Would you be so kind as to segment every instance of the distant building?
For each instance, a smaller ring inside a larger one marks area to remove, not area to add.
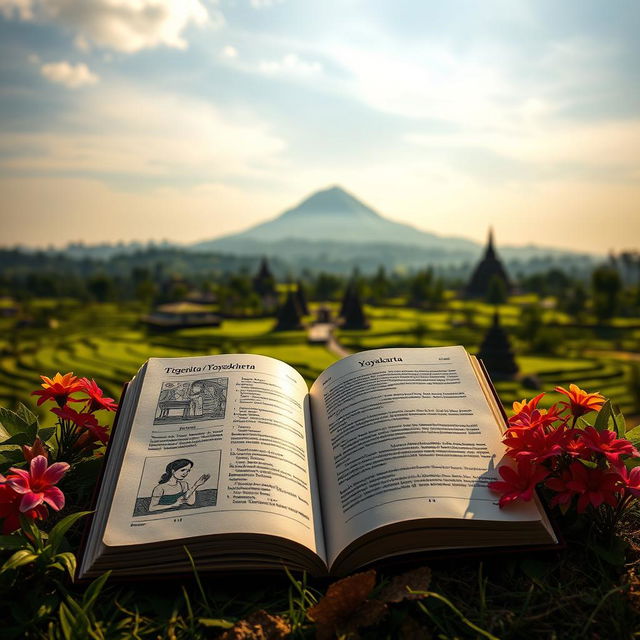
[[[341,329],[361,330],[370,328],[370,324],[366,318],[355,279],[348,284],[341,306],[340,315],[343,319]]]
[[[483,257],[476,267],[465,289],[464,295],[468,298],[485,298],[489,292],[492,282],[497,279],[502,280],[506,292],[510,292],[512,288],[511,283],[505,268],[494,247],[493,230],[490,228],[486,249]]]
[[[197,304],[190,302],[179,302],[160,305],[148,315],[142,317],[142,321],[152,327],[159,329],[176,329],[181,328],[211,326],[216,327],[221,325],[221,317],[214,313],[209,306]]]
[[[513,378],[519,371],[510,342],[509,337],[500,324],[498,312],[494,313],[492,325],[487,332],[481,346],[477,356],[484,364],[491,377],[497,379],[506,379]]]
[[[278,301],[275,278],[272,273],[265,256],[261,262],[258,272],[252,279],[253,289],[260,299],[264,309],[268,311],[272,311],[277,307]]]
[[[299,330],[303,328],[301,321],[302,314],[298,303],[297,296],[295,291],[289,290],[285,303],[278,309],[277,316],[277,321],[273,331],[284,331]]]

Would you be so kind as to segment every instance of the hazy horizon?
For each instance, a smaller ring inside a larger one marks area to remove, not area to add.
[[[185,244],[239,232],[290,209],[313,192],[337,182],[386,218],[443,236],[460,236],[484,243],[490,225],[500,245],[540,245],[596,253],[638,248],[640,227],[640,89],[638,77],[640,5],[632,0],[606,5],[596,0],[449,1],[423,3],[404,0],[328,0],[322,3],[261,0],[0,0],[0,176],[2,229],[0,246],[63,246],[75,240],[90,244],[154,240]]]

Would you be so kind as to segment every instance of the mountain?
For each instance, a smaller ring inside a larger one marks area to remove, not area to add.
[[[255,226],[245,231],[191,245],[190,250],[248,256],[264,256],[280,259],[296,270],[302,268],[347,273],[356,267],[364,273],[373,271],[382,265],[390,269],[415,269],[430,266],[442,268],[461,268],[465,274],[482,254],[483,245],[465,238],[441,236],[420,230],[410,225],[394,222],[384,217],[339,186],[333,186],[313,194],[291,209],[285,211],[275,218]],[[579,272],[589,268],[594,263],[594,256],[532,245],[513,247],[498,246],[498,251],[506,262],[516,265],[521,272],[542,271],[554,266]]]
[[[291,209],[285,211],[274,219],[255,226],[243,232],[199,243],[193,247],[202,250],[219,250],[244,252],[250,246],[253,250],[254,242],[267,243],[296,239],[311,242],[333,242],[361,244],[380,243],[388,244],[437,247],[443,249],[471,251],[478,250],[478,244],[463,238],[440,237],[434,234],[421,231],[409,225],[388,220],[339,186],[334,186],[313,194]]]

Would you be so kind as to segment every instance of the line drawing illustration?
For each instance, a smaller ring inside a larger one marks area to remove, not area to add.
[[[190,454],[188,457],[180,458],[175,455],[149,457],[145,459],[141,478],[134,508],[133,517],[171,511],[215,506],[217,502],[218,484],[221,454],[220,449]]]
[[[163,381],[157,403],[154,421],[154,425],[170,424],[199,421],[224,419],[226,413],[228,382],[228,377],[219,377],[215,378],[205,378],[192,381]]]

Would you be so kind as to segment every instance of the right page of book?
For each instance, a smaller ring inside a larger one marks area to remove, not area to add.
[[[495,468],[501,464],[504,454],[500,426],[488,403],[466,350],[460,346],[437,348],[406,348],[373,350],[349,356],[329,367],[316,381],[311,390],[311,405],[329,565],[347,545],[361,536],[381,526],[417,518],[477,519],[491,521],[540,520],[542,514],[534,503],[528,503],[501,510],[497,505],[497,496],[488,490],[488,483],[499,478]]]

